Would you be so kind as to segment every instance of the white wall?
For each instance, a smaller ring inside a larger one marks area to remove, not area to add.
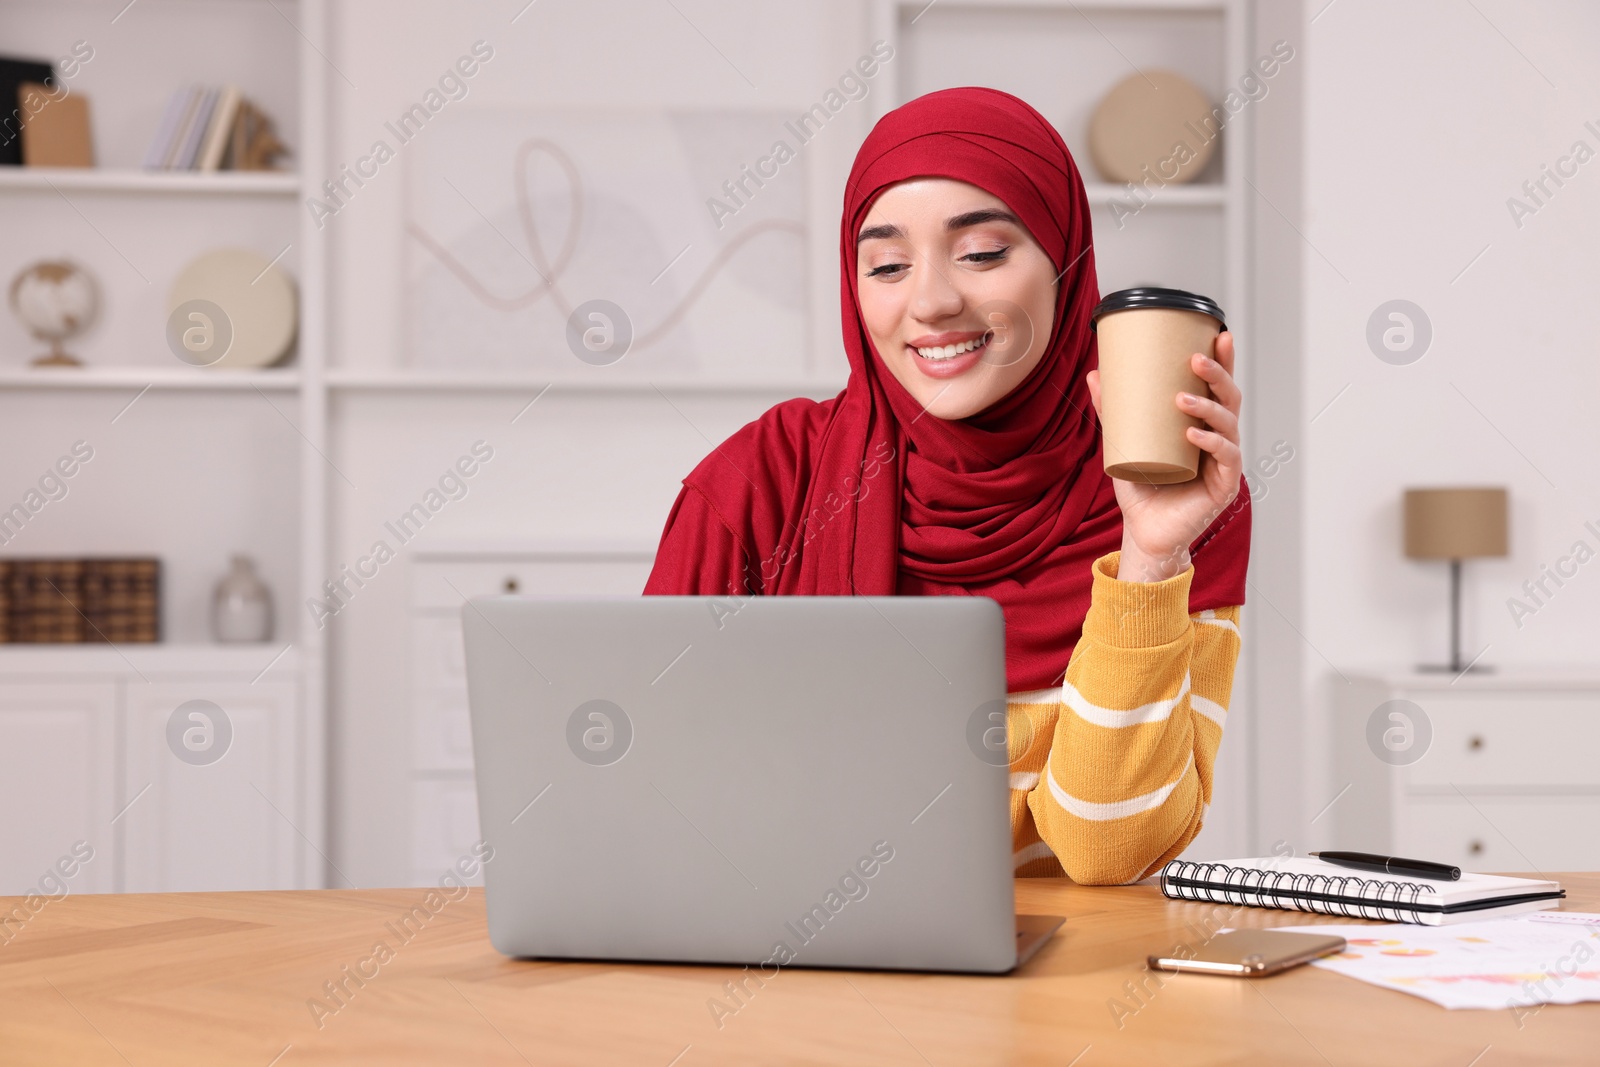
[[[1227,766],[1240,768],[1246,813],[1242,848],[1209,850],[1201,840],[1192,853],[1197,856],[1264,855],[1281,839],[1304,849],[1303,764],[1305,714],[1302,651],[1305,606],[1303,569],[1306,426],[1300,407],[1304,368],[1302,333],[1303,294],[1302,243],[1296,227],[1304,202],[1305,83],[1315,61],[1302,0],[1257,0],[1252,55],[1268,54],[1277,41],[1289,42],[1296,54],[1272,82],[1270,94],[1253,105],[1252,145],[1253,350],[1245,353],[1250,371],[1244,410],[1246,458],[1289,457],[1266,476],[1258,466],[1252,473],[1253,507],[1252,553],[1243,627],[1248,639],[1235,684],[1235,704],[1244,700],[1254,717],[1243,758]],[[1226,742],[1218,766],[1220,777],[1230,756]]]
[[[1444,660],[1447,646],[1446,566],[1414,563],[1401,557],[1400,500],[1405,486],[1500,484],[1511,490],[1511,557],[1467,564],[1464,646],[1470,656],[1488,645],[1483,662],[1509,666],[1593,660],[1600,643],[1600,563],[1590,563],[1519,629],[1506,606],[1521,584],[1582,539],[1600,548],[1584,521],[1600,522],[1600,370],[1596,246],[1600,238],[1600,158],[1588,163],[1518,228],[1506,201],[1581,140],[1600,153],[1600,8],[1590,3],[1429,0],[1400,4],[1363,0],[1309,0],[1304,242],[1300,258],[1306,296],[1304,393],[1298,406],[1306,423],[1304,618],[1310,768],[1305,803],[1313,814],[1338,791],[1325,766],[1326,711],[1316,696],[1360,664]],[[1422,359],[1402,367],[1380,362],[1365,342],[1367,316],[1380,304],[1397,297],[1420,304],[1433,324],[1434,340]]]

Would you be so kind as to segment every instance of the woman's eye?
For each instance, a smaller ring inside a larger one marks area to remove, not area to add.
[[[874,268],[867,273],[867,277],[893,277],[908,267],[908,264],[897,264],[887,264]]]
[[[962,261],[968,261],[980,263],[996,261],[1003,258],[1009,251],[1009,247],[993,251],[972,253],[962,257]]]

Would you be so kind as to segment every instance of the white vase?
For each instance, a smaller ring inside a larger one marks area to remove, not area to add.
[[[273,628],[273,611],[270,591],[257,575],[250,557],[235,554],[232,558],[231,571],[216,584],[212,609],[212,631],[214,639],[221,643],[256,643],[270,641]]]

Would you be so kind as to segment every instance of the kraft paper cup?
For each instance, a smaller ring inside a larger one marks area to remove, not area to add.
[[[1190,368],[1191,355],[1197,351],[1215,358],[1215,339],[1226,326],[1221,308],[1209,298],[1180,290],[1152,288],[1122,290],[1103,298],[1091,317],[1098,337],[1104,469],[1112,477],[1150,484],[1171,484],[1192,480],[1199,471],[1200,448],[1186,438],[1186,429],[1203,423],[1179,409],[1175,399],[1180,392],[1209,397],[1208,386]]]

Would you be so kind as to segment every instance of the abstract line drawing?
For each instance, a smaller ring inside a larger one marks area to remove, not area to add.
[[[715,152],[735,159],[738,142],[760,145],[759,139],[723,137],[715,116],[624,116],[613,126],[585,117],[585,137],[571,135],[576,117],[515,115],[467,129],[415,168],[405,234],[419,253],[407,278],[414,353],[422,362],[486,362],[505,366],[519,349],[525,364],[579,370],[564,355],[563,329],[575,306],[598,297],[617,302],[633,320],[635,369],[749,377],[797,373],[804,361],[806,242],[802,177],[761,190],[737,224],[720,233],[703,204],[719,166],[734,172]],[[735,125],[765,131],[761,117],[736,116]],[[429,328],[429,307],[453,324],[449,329]],[[530,127],[557,127],[559,135],[525,131]],[[637,142],[636,157],[618,150]]]

